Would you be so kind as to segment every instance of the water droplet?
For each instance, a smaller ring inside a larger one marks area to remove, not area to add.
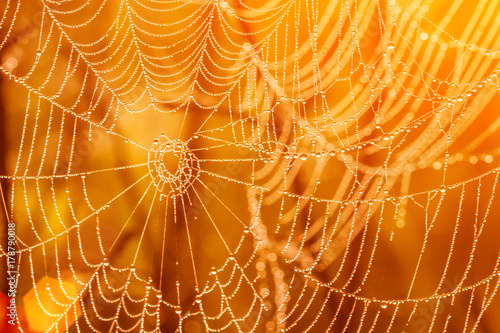
[[[389,42],[388,44],[388,48],[389,50],[393,50],[394,48],[395,47],[393,42]]]
[[[252,48],[251,44],[247,42],[243,44],[243,49],[247,52],[249,52]]]

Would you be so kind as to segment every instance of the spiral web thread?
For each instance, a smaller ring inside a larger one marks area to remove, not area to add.
[[[18,302],[24,313],[17,321],[22,331],[121,332],[222,332],[489,332],[495,324],[494,314],[498,309],[499,265],[497,184],[499,153],[498,82],[500,7],[499,1],[300,1],[162,1],[152,0],[96,1],[48,1],[9,0],[1,3],[0,42],[3,104],[2,191],[6,220],[17,223]]]

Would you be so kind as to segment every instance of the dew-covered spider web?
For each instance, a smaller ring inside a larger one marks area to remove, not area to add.
[[[494,332],[500,330],[499,271],[500,202],[496,194],[500,161],[500,101],[499,88],[500,32],[500,1],[308,0],[169,0],[3,0],[0,5],[1,160],[2,258],[8,260],[4,242],[7,222],[16,224],[18,328],[25,332]]]

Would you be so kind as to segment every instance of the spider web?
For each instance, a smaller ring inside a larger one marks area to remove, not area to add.
[[[2,194],[6,219],[17,224],[18,301],[25,314],[17,320],[20,331],[123,332],[275,332],[490,332],[500,325],[494,314],[499,308],[498,200],[496,194],[499,154],[498,81],[500,6],[498,1],[463,2],[345,1],[159,1],[155,0],[105,1],[48,1],[8,0],[1,4],[0,38],[2,82]]]

